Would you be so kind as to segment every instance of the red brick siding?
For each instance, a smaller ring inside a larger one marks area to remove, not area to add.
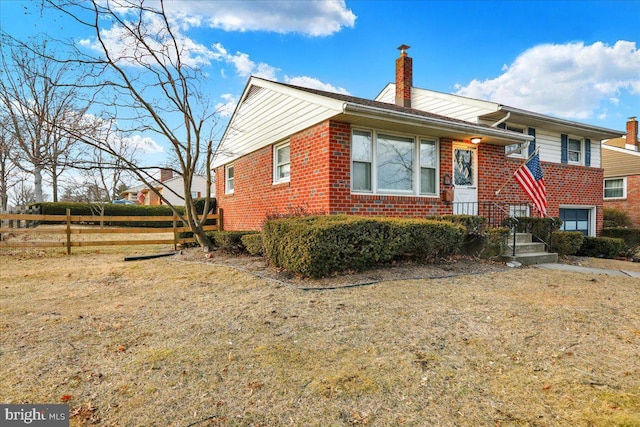
[[[609,208],[614,208],[625,211],[628,213],[635,227],[640,227],[640,175],[627,176],[627,196],[625,200],[608,201],[604,200],[604,207]]]
[[[350,149],[351,129],[349,124],[332,121],[326,121],[291,137],[291,184],[272,185],[273,147],[267,147],[243,157],[235,161],[235,195],[224,195],[224,168],[218,168],[216,175],[218,202],[224,213],[225,229],[259,229],[268,214],[293,212],[301,210],[309,213],[328,214],[352,214],[376,216],[421,217],[452,213],[452,204],[443,202],[440,198],[352,194],[350,190]],[[559,205],[580,205],[597,206],[596,226],[599,233],[602,227],[602,187],[603,171],[599,169],[542,162],[549,200],[548,215],[559,216]],[[504,147],[481,144],[478,148],[478,181],[479,201],[492,201],[516,203],[527,202],[527,197],[511,176],[523,160],[505,159]],[[440,143],[440,192],[444,191],[443,178],[445,174],[452,175],[452,140],[441,138]],[[494,193],[501,188],[499,195]]]
[[[324,214],[328,213],[329,181],[329,122],[326,121],[290,137],[290,158],[291,164],[290,183],[273,184],[273,146],[266,147],[242,157],[234,162],[234,194],[229,195],[225,194],[224,166],[216,169],[216,191],[218,204],[224,211],[224,228],[228,230],[259,230],[264,220],[268,215],[283,214],[299,211]]]

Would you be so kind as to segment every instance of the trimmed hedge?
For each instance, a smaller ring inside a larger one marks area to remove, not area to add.
[[[601,258],[616,258],[624,248],[625,244],[623,239],[607,237],[593,237],[585,236],[580,250],[577,255]]]
[[[583,233],[578,231],[553,231],[552,250],[558,253],[559,256],[574,255],[580,251],[585,237]]]
[[[621,252],[621,255],[629,257],[636,256],[640,251],[640,228],[626,228],[617,227],[613,228],[604,228],[602,232],[603,237],[619,238],[624,240],[625,246]]]
[[[485,234],[487,227],[487,218],[481,216],[471,215],[442,215],[433,217],[431,219],[442,221],[447,221],[464,226],[468,235],[473,236],[482,236]]]
[[[264,251],[271,264],[302,276],[320,277],[347,270],[361,271],[380,263],[388,262],[395,259],[406,258],[420,260],[431,259],[453,253],[458,249],[464,236],[463,227],[448,222],[418,219],[379,218],[340,215],[336,216],[315,216],[269,220],[265,224],[263,230]]]
[[[90,221],[89,224],[100,224],[100,212],[104,209],[104,216],[173,216],[173,211],[167,205],[133,205],[106,203],[102,204],[82,202],[42,202],[28,205],[31,207],[36,207],[40,209],[40,213],[44,215],[66,215],[66,210],[70,209],[71,215],[92,216],[96,216],[96,221]],[[172,227],[173,222],[105,222],[105,225],[110,225],[126,227],[138,227],[161,228]],[[196,209],[200,215],[204,206],[204,199],[196,199]],[[176,210],[182,214],[186,211],[183,206],[177,206]],[[216,204],[215,198],[212,198],[213,213],[215,212]],[[215,220],[211,220],[206,223],[215,223]]]
[[[264,253],[262,239],[262,235],[258,233],[253,233],[251,234],[246,234],[241,237],[241,241],[244,246],[246,250],[250,255],[257,256],[263,256]]]

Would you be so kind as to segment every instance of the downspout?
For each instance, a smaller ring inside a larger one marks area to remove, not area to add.
[[[491,127],[496,127],[510,118],[511,113],[509,112],[507,112],[506,116],[498,121],[491,125]]]

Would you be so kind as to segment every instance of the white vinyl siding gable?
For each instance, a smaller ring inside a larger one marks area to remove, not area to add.
[[[452,118],[468,121],[472,123],[478,123],[478,117],[488,113],[497,111],[499,105],[492,102],[475,99],[413,87],[411,90],[411,108],[417,109]],[[380,94],[376,97],[376,101],[378,101],[395,104],[395,84],[392,83],[387,85]]]
[[[342,102],[324,97],[315,95],[258,79],[252,78],[234,114],[217,151],[213,166],[215,168],[264,147],[271,145],[307,128],[342,113]]]

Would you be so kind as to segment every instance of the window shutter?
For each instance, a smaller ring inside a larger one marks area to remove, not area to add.
[[[568,162],[568,135],[564,134],[561,134],[561,163],[567,164]]]
[[[591,164],[591,141],[588,137],[585,140],[585,166],[590,166]]]
[[[528,135],[532,136],[535,138],[529,143],[528,154],[530,157],[535,150],[536,148],[536,141],[535,136],[536,138],[536,133],[535,128],[528,127]]]

